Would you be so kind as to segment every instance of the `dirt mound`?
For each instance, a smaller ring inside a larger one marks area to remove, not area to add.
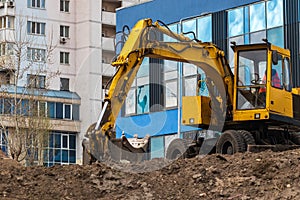
[[[253,153],[237,154],[233,156],[221,155],[214,155],[178,160],[166,165],[166,161],[159,159],[148,161],[140,165],[128,164],[107,166],[101,163],[97,163],[87,166],[71,165],[73,166],[56,166],[48,168],[42,167],[23,167],[14,162],[11,162],[7,159],[0,159],[1,172],[0,173],[0,199],[269,199],[300,199],[300,150],[289,151],[276,153],[269,151],[258,153]],[[158,170],[141,173],[130,173],[130,171],[152,168]],[[159,166],[165,166],[159,170]],[[126,170],[118,170],[122,168]]]

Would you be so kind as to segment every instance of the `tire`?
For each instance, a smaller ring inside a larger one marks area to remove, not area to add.
[[[216,149],[217,153],[224,154],[229,154],[231,155],[238,152],[245,152],[246,150],[246,145],[243,138],[241,134],[234,130],[227,130],[222,134],[218,140],[216,145]]]
[[[298,133],[292,133],[290,134],[291,138],[291,141],[297,145],[300,145],[300,134]]]
[[[248,148],[248,145],[253,145],[257,144],[255,142],[255,140],[253,136],[250,132],[243,130],[239,130],[238,133],[241,134],[245,144],[245,150],[249,149]]]
[[[185,154],[188,148],[187,144],[186,143],[183,139],[176,139],[172,141],[169,146],[166,153],[166,158],[170,160],[174,160],[180,158],[185,158],[186,156],[186,154]]]

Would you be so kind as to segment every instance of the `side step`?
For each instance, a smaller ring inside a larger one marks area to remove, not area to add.
[[[250,152],[251,152],[255,153],[264,151],[269,150],[271,150],[275,152],[291,150],[295,149],[300,148],[300,145],[283,145],[277,144],[279,145],[248,145],[247,151]]]

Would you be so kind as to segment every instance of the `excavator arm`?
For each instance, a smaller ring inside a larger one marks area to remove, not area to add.
[[[116,119],[119,113],[142,62],[145,57],[149,57],[176,61],[190,63],[200,67],[205,73],[208,81],[206,81],[212,101],[213,106],[217,106],[218,108],[215,114],[216,117],[222,115],[229,116],[233,101],[233,82],[234,78],[223,52],[213,44],[191,39],[183,35],[172,32],[167,27],[161,26],[158,22],[152,23],[152,19],[145,19],[138,22],[131,31],[119,55],[116,60],[111,63],[116,67],[117,71],[112,79],[102,112],[97,123],[91,126],[86,135],[89,139],[89,145],[86,145],[89,153],[93,155],[98,160],[108,154],[108,140],[115,138],[115,132],[114,130]],[[171,42],[163,41],[166,37],[171,38]],[[218,88],[217,94],[213,88]]]

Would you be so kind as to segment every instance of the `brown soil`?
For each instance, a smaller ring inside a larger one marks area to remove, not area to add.
[[[183,159],[175,161],[158,170],[153,170],[167,163],[166,161],[157,159],[152,161],[148,161],[140,165],[126,164],[119,166],[114,165],[108,166],[101,163],[97,163],[87,166],[81,166],[77,165],[69,166],[56,166],[48,168],[42,167],[24,167],[17,163],[8,159],[4,159],[2,154],[0,161],[0,199],[240,199],[266,199],[270,200],[275,199],[300,199],[300,150],[295,150],[276,153],[269,151],[258,153],[251,153],[237,154],[233,156],[221,155],[211,155],[203,157],[198,157],[190,159]],[[135,171],[144,171],[148,169],[149,172],[137,173],[131,173]],[[121,167],[128,171],[117,170]]]

